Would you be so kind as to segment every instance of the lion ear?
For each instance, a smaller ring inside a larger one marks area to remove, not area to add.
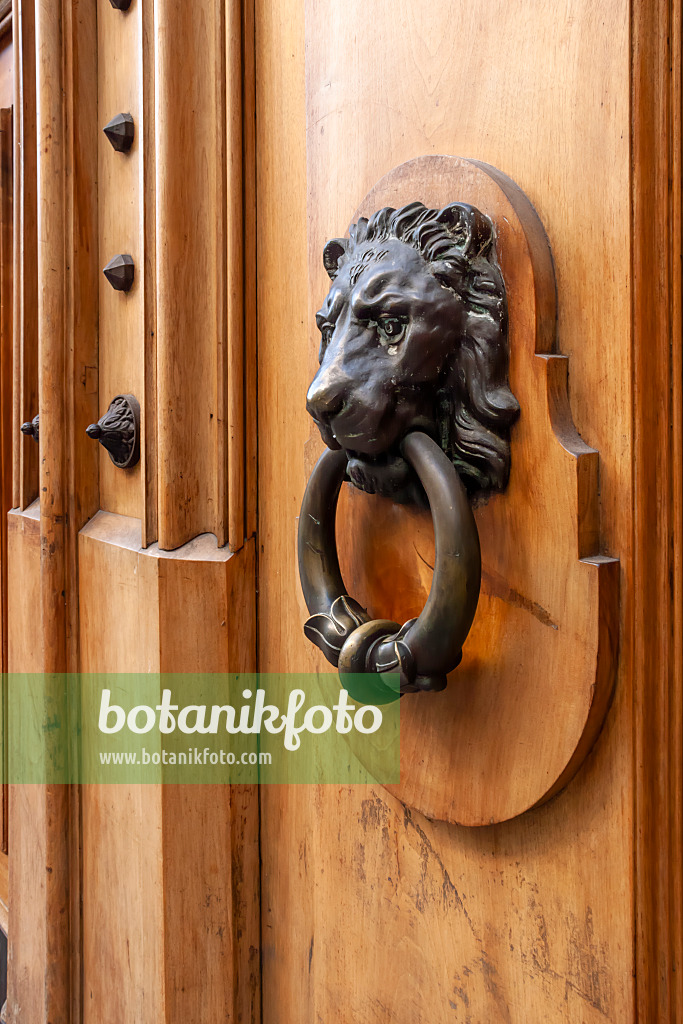
[[[485,255],[491,245],[493,237],[493,226],[489,218],[474,207],[464,203],[452,203],[441,210],[436,218],[438,222],[446,225],[456,245],[462,250],[463,254],[471,258],[480,255]]]
[[[338,264],[340,259],[346,252],[349,244],[347,239],[338,238],[328,241],[323,251],[323,264],[330,278],[334,280],[338,272]]]

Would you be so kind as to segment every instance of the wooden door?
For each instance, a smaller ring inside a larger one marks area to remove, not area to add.
[[[601,733],[572,780],[549,802],[497,824],[471,828],[430,818],[383,786],[203,787],[11,786],[8,1022],[312,1022],[677,1022],[683,1013],[681,957],[681,453],[680,187],[681,13],[679,1],[573,0],[565,4],[405,0],[196,0],[191,5],[168,0],[15,0],[15,188],[13,506],[7,525],[8,671],[45,671],[44,690],[67,720],[73,694],[63,672],[322,671],[328,666],[302,636],[306,612],[296,570],[296,531],[302,493],[323,444],[304,407],[319,348],[313,316],[328,288],[320,253],[327,238],[342,235],[374,183],[408,159],[440,154],[481,160],[508,175],[529,196],[547,232],[557,278],[557,352],[568,357],[570,413],[582,439],[600,454],[595,554],[620,560],[619,643],[612,700]],[[141,462],[121,471],[85,432],[118,393],[133,393],[141,406]],[[430,573],[421,568],[416,592],[368,588],[361,596],[379,614],[388,595],[398,616],[423,597]],[[115,152],[100,129],[118,112],[132,115],[136,134],[128,153]],[[113,291],[101,270],[116,253],[132,256],[136,274],[129,292]],[[339,531],[358,586],[366,586],[352,530]],[[392,567],[404,578],[416,578],[410,544]],[[40,448],[17,430],[40,411]],[[365,519],[363,547],[382,549],[377,525]],[[405,700],[404,718],[419,710],[418,695]],[[403,775],[413,779],[420,765],[406,757]],[[530,602],[511,594],[522,617]]]
[[[522,1022],[674,1021],[680,1019],[680,681],[681,677],[680,488],[680,11],[677,5],[620,2],[437,4],[415,0],[336,4],[322,0],[256,0],[259,422],[259,661],[261,670],[324,670],[326,663],[301,637],[306,611],[298,585],[294,536],[303,488],[323,445],[303,406],[320,345],[313,318],[330,285],[320,258],[326,239],[342,235],[375,183],[403,161],[435,153],[479,159],[509,175],[531,199],[547,231],[556,267],[558,308],[557,351],[568,356],[571,415],[582,438],[600,452],[599,551],[621,560],[620,647],[613,701],[601,734],[575,778],[552,801],[502,824],[469,828],[428,819],[383,787],[264,788],[261,792],[263,1021]],[[397,580],[416,577],[417,549],[397,542],[388,584],[353,578],[374,617],[408,618],[415,598]],[[412,540],[404,520],[366,516],[362,541],[344,522],[340,548],[385,549],[386,522]],[[442,694],[405,697],[401,723],[419,712],[419,702]],[[402,774],[420,772],[420,753],[405,761]],[[448,786],[446,771],[433,784]]]

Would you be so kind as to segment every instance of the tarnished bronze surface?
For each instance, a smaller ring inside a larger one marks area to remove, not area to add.
[[[400,693],[442,689],[446,684],[446,675],[460,662],[462,646],[473,621],[478,599],[481,573],[480,551],[476,525],[464,486],[450,461],[430,437],[420,432],[411,432],[400,442],[400,453],[417,476],[431,508],[435,532],[436,558],[431,590],[422,615],[400,626],[394,622],[370,619],[366,611],[347,594],[339,566],[335,535],[335,520],[338,497],[346,472],[346,456],[342,450],[324,452],[310,477],[303,500],[299,524],[299,569],[304,596],[311,616],[303,627],[306,635],[340,671],[343,683],[357,673],[375,673],[378,681],[372,699],[385,702],[398,696],[394,687],[382,680],[383,675],[398,675]]]
[[[136,398],[129,394],[121,394],[113,398],[106,412],[97,422],[88,426],[85,431],[89,437],[98,441],[106,449],[113,464],[118,468],[127,469],[138,464],[140,457],[140,407]]]
[[[415,201],[399,209],[385,208],[351,225],[348,238],[328,241],[322,259],[333,284],[316,318],[321,335],[320,366],[307,394],[307,407],[330,451],[321,458],[309,481],[300,517],[299,558],[302,587],[311,616],[304,627],[306,636],[321,649],[346,681],[363,672],[376,674],[375,700],[395,699],[396,688],[382,677],[398,676],[400,693],[444,689],[447,673],[456,667],[477,606],[481,572],[478,534],[470,504],[507,485],[510,466],[509,432],[520,411],[508,384],[507,307],[505,288],[495,251],[495,229],[490,219],[468,203],[453,203],[435,210]],[[436,537],[436,562],[430,594],[421,616],[400,626],[393,621],[373,620],[346,592],[338,564],[335,537],[335,513],[340,487],[345,477],[358,488],[403,503],[427,503],[431,507]]]
[[[36,414],[32,420],[22,423],[20,429],[24,435],[33,437],[37,444],[39,441],[39,414]]]
[[[519,405],[508,387],[507,306],[504,283],[496,257],[494,228],[490,219],[469,204],[452,203],[438,211],[416,202],[396,210],[385,208],[349,227],[349,239],[334,239],[326,244],[322,260],[333,284],[316,318],[321,333],[320,366],[307,395],[307,406],[329,448],[346,450],[349,480],[358,488],[403,502],[421,501],[424,497],[399,450],[402,438],[415,429],[428,434],[444,450],[474,498],[506,487],[509,473],[509,430],[519,414]]]

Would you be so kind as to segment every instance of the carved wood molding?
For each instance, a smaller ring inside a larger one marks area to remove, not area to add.
[[[631,6],[632,63],[631,68],[632,130],[631,134],[632,240],[632,329],[634,417],[634,541],[631,600],[626,619],[629,631],[628,655],[632,660],[634,727],[633,774],[635,782],[635,857],[636,1001],[638,1021],[679,1021],[683,1008],[683,917],[680,910],[683,869],[682,753],[683,747],[683,578],[683,414],[681,292],[681,128],[681,30],[683,15],[681,0],[657,0],[651,4]]]
[[[15,224],[13,319],[14,366],[13,425],[13,507],[25,510],[38,497],[38,446],[26,445],[18,430],[19,424],[33,419],[38,412],[37,235],[37,150],[30,142],[36,136],[36,84],[34,14],[33,6],[17,0],[13,45],[15,100],[14,106]]]
[[[155,95],[156,231],[159,244],[156,255],[156,348],[158,448],[158,543],[170,550],[207,530],[236,551],[253,529],[250,447],[256,430],[249,411],[256,403],[244,400],[253,360],[249,322],[255,304],[244,301],[245,286],[254,287],[248,261],[253,261],[244,197],[250,190],[249,121],[248,93],[242,95],[242,5],[226,4],[227,34],[222,26],[219,4],[203,21],[192,6],[161,0],[156,5]],[[193,75],[191,90],[177,70],[191,50],[205,54]],[[178,137],[193,140],[179,156]],[[226,77],[227,89],[216,89],[216,82]]]
[[[14,299],[15,341],[14,426],[41,411],[41,463],[16,433],[14,488],[16,503],[24,506],[39,492],[40,514],[31,523],[31,543],[21,545],[38,580],[32,618],[33,644],[38,664],[32,666],[54,674],[77,668],[78,631],[76,534],[98,505],[97,455],[83,430],[97,415],[97,393],[84,386],[84,367],[97,366],[97,247],[80,241],[93,236],[97,173],[96,7],[69,0],[62,4],[40,4],[19,0],[16,5],[15,44],[16,269]],[[17,866],[10,877],[10,905],[21,910],[12,918],[10,959],[18,965],[9,978],[9,1020],[25,1015],[35,1019],[80,1019],[80,795],[77,787],[46,785],[10,800],[13,857]],[[64,676],[45,676],[45,693],[67,715]],[[36,133],[45,138],[36,166]],[[36,36],[41,37],[41,59],[36,69]],[[36,202],[36,180],[42,182],[41,203]]]
[[[136,3],[126,16],[106,5],[17,1],[15,7],[17,207],[17,268],[15,292],[15,423],[32,418],[40,405],[43,449],[17,435],[13,502],[24,508],[40,493],[33,516],[14,516],[14,530],[36,580],[31,642],[39,668],[57,673],[81,668],[83,608],[79,608],[79,530],[98,508],[105,491],[103,463],[84,429],[97,419],[104,358],[122,350],[107,346],[103,328],[118,325],[103,312],[100,247],[112,241],[101,221],[106,190],[121,173],[121,164],[111,163],[107,182],[98,155],[115,156],[101,132],[102,83],[107,71],[106,39],[127,32],[126,56],[135,69],[136,141],[143,162],[129,192],[135,206],[140,296],[130,295],[143,311],[129,335],[141,362],[142,455],[132,515],[142,520],[141,545],[161,539],[170,549],[206,530],[240,551],[229,564],[231,590],[222,603],[253,620],[254,546],[255,518],[255,380],[253,326],[255,285],[253,211],[253,4],[201,4],[203,15],[163,0],[156,5]],[[14,800],[11,823],[17,868],[12,876],[12,960],[9,1019],[59,1020],[80,1020],[88,921],[83,918],[82,816],[91,808],[79,787],[36,787]],[[256,801],[233,797],[224,817],[214,816],[216,828],[229,829],[235,815],[234,865],[241,854],[242,817],[256,824]],[[230,632],[232,647],[225,645],[225,623],[219,615],[212,627],[226,658],[240,641],[253,653],[254,638],[242,621]],[[193,47],[208,54],[202,74],[193,76],[191,91],[178,77],[178,62]],[[239,1001],[253,999],[251,954],[246,943],[239,964]],[[177,850],[178,835],[169,827],[156,883],[162,891]],[[174,964],[168,962],[164,982],[180,1001],[187,988],[173,981]],[[217,977],[227,955],[212,936]],[[197,561],[197,593],[213,592]],[[169,569],[187,584],[186,563],[179,559]],[[170,611],[164,629],[175,641],[187,633],[170,623]],[[167,428],[157,440],[157,419],[167,417]],[[215,996],[232,998],[230,981]],[[179,126],[186,127],[185,145],[178,147]],[[198,614],[206,625],[206,607],[198,601]],[[127,954],[112,940],[112,956]],[[101,578],[92,573],[87,582],[97,588]],[[244,387],[252,387],[254,398],[245,402]],[[192,500],[181,515],[182,494]],[[234,887],[233,912],[242,897]],[[155,31],[154,16],[169,32]],[[40,63],[35,62],[37,35],[40,39]],[[113,224],[123,230],[119,207]],[[157,332],[157,309],[165,330]],[[150,997],[146,980],[139,996]],[[244,895],[255,904],[255,888]],[[213,403],[203,401],[210,387]]]
[[[13,5],[12,0],[0,0],[0,39],[2,39],[12,28]]]

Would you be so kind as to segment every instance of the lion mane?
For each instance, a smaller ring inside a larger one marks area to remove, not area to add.
[[[399,209],[384,208],[350,226],[348,239],[334,239],[325,248],[323,263],[333,281],[342,265],[350,264],[352,280],[361,274],[367,265],[360,260],[362,245],[394,238],[414,248],[423,257],[427,269],[443,286],[457,294],[466,307],[465,328],[439,382],[435,410],[438,439],[473,497],[507,487],[510,464],[510,429],[519,414],[519,404],[508,386],[507,306],[504,282],[496,259],[494,226],[489,218],[466,203],[452,203],[441,209],[431,209],[416,201]]]

